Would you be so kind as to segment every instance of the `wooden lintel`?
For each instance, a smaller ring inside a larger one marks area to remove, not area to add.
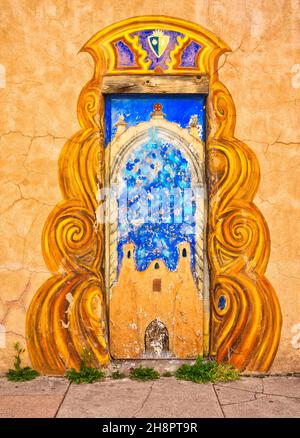
[[[209,88],[209,78],[205,75],[152,75],[111,75],[103,77],[102,90],[102,94],[131,93],[143,93],[148,94],[152,93],[165,94],[208,94]]]

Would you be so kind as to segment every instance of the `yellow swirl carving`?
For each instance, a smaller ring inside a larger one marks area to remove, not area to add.
[[[97,272],[99,259],[102,257],[102,249],[99,243],[99,238],[94,226],[95,218],[84,205],[75,200],[63,201],[57,205],[50,215],[46,224],[43,237],[44,243],[44,257],[48,267],[53,272],[58,272],[62,270],[66,272],[70,271],[75,272],[90,271]],[[52,252],[52,248],[56,248],[56,252]]]
[[[210,100],[209,119],[211,125],[208,140],[208,156],[210,191],[208,253],[211,269],[211,353],[216,355],[218,361],[229,361],[238,368],[265,371],[269,368],[276,354],[281,332],[281,315],[279,303],[273,288],[263,276],[268,262],[270,242],[268,229],[265,220],[253,202],[260,178],[259,166],[255,155],[245,144],[234,138],[235,110],[231,97],[225,87],[217,81],[212,80]],[[222,294],[226,299],[226,307],[221,311],[218,307],[218,300]]]
[[[210,79],[210,91],[207,101],[208,123],[207,157],[209,199],[208,238],[208,253],[210,268],[211,321],[210,352],[220,361],[229,361],[239,368],[266,371],[271,365],[276,353],[280,337],[281,325],[281,312],[276,294],[264,275],[268,260],[270,243],[266,222],[253,202],[260,179],[259,167],[255,155],[247,146],[234,137],[236,114],[234,104],[226,87],[218,80],[217,68],[219,56],[230,49],[211,32],[196,24],[170,17],[145,16],[128,19],[105,28],[93,37],[81,50],[92,54],[95,64],[94,76],[83,89],[79,98],[77,111],[81,130],[68,141],[62,150],[59,162],[59,180],[63,199],[50,214],[45,225],[42,238],[42,245],[45,261],[53,276],[41,286],[32,300],[27,316],[27,337],[28,349],[33,366],[44,374],[64,373],[66,367],[79,368],[83,347],[91,351],[94,367],[109,361],[106,324],[107,308],[105,301],[103,267],[104,231],[103,226],[96,224],[97,189],[104,186],[104,148],[103,144],[104,104],[101,88],[103,74],[120,74],[113,69],[116,64],[115,53],[111,48],[115,38],[127,38],[134,47],[141,67],[124,73],[155,73],[148,70],[149,64],[136,36],[130,35],[144,29],[174,30],[185,35],[171,55],[168,74],[179,74],[173,67],[175,57],[188,39],[196,41],[203,47],[194,73],[208,75]],[[226,297],[226,307],[221,309],[218,305],[220,296]]]
[[[103,278],[89,273],[82,274],[71,273],[64,276],[56,275],[49,279],[38,291],[29,309],[27,316],[27,343],[32,364],[37,369],[47,374],[58,373],[63,373],[67,367],[79,368],[83,346],[89,349],[92,355],[92,361],[95,366],[107,362],[108,358],[105,337],[104,317],[105,313],[103,298],[99,292],[103,287]]]
[[[148,53],[143,49],[141,44],[140,44],[138,35],[135,35],[131,37],[128,33],[126,36],[126,40],[131,44],[132,49],[136,52],[138,61],[140,66],[141,66],[141,71],[144,71],[146,74],[149,67],[150,67],[151,61],[150,59],[146,60],[148,57]]]
[[[173,50],[170,54],[170,60],[168,60],[167,59],[166,64],[168,67],[167,72],[174,70],[174,68],[177,62],[176,56],[182,51],[182,49],[187,41],[189,41],[189,39],[188,35],[186,35],[183,37],[178,36],[177,39],[177,44],[176,44],[174,49]]]

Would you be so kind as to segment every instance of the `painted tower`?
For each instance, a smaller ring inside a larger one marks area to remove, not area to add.
[[[195,284],[191,269],[191,263],[190,244],[183,242],[178,245],[179,258],[177,267],[175,271],[170,271],[161,259],[153,260],[144,271],[137,271],[134,256],[135,247],[131,242],[123,246],[123,260],[118,281],[111,290],[110,311],[110,325],[111,353],[114,358],[164,357],[193,358],[203,351],[203,306],[202,297]]]

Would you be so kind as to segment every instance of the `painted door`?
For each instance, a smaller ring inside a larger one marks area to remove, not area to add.
[[[204,168],[205,114],[205,97],[201,95],[128,95],[108,95],[105,102],[106,184],[109,189],[107,196],[108,215],[109,219],[106,224],[106,281],[109,306],[110,353],[115,359],[164,357],[191,358],[203,353],[203,336],[204,278],[206,203]]]

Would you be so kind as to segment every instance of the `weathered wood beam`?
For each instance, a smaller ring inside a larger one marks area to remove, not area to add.
[[[209,78],[204,75],[199,75],[195,76],[191,75],[134,75],[111,75],[103,77],[102,90],[102,94],[129,93],[143,93],[148,94],[152,93],[165,94],[208,94],[209,86]]]

